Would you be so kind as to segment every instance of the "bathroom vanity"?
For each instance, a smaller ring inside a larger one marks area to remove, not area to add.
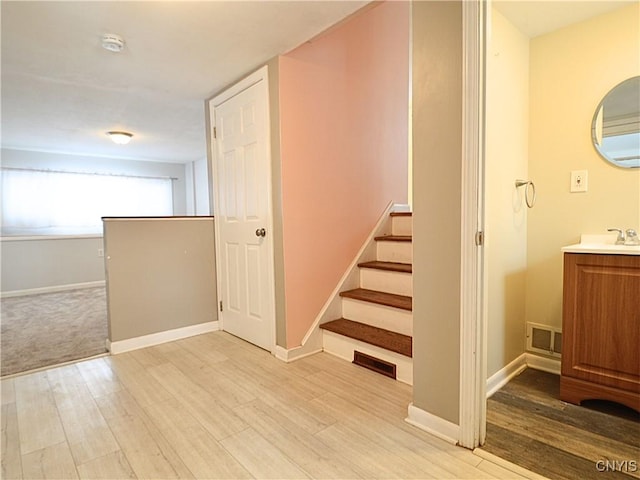
[[[560,399],[576,404],[588,399],[600,399],[614,401],[640,411],[640,246],[610,245],[587,242],[563,248],[564,262],[562,363],[561,370]]]

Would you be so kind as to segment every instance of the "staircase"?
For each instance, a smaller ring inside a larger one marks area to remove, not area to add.
[[[395,212],[391,214],[391,235],[376,237],[376,260],[358,264],[361,287],[340,293],[343,317],[320,325],[323,332],[323,349],[327,352],[408,384],[412,384],[412,329],[413,325],[412,308],[412,218],[410,212]]]

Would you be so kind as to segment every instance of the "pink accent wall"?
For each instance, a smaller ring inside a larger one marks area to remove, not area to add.
[[[385,2],[359,15],[328,33],[280,58],[280,100],[283,231],[287,337],[287,348],[298,346],[389,202],[407,203],[408,165],[409,3],[405,2]]]

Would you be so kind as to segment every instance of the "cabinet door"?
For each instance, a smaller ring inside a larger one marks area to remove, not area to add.
[[[640,255],[565,254],[564,271],[562,375],[568,376],[633,392],[640,392]]]

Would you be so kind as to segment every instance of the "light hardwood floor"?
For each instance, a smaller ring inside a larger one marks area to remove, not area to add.
[[[170,479],[175,478],[271,478],[275,479],[304,478],[462,478],[467,479],[524,478],[463,448],[454,447],[404,422],[412,388],[323,353],[288,364],[222,331],[122,354],[95,359],[2,380],[2,478],[94,478],[111,479],[134,478]]]

